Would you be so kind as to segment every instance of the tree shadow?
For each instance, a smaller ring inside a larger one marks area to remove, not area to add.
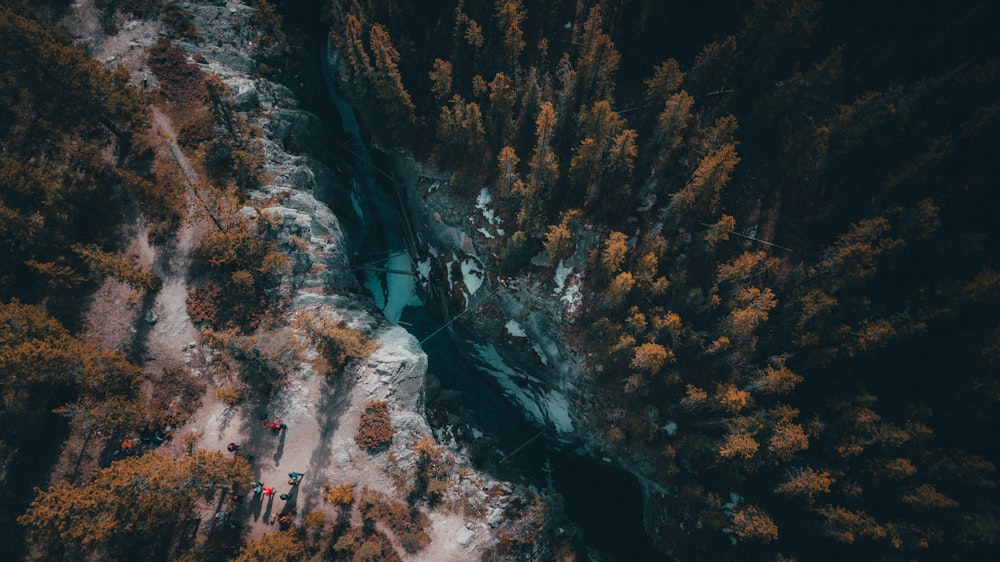
[[[227,406],[224,410],[220,418],[219,426],[217,431],[221,434],[230,426],[237,410],[234,406]]]
[[[147,320],[152,313],[158,296],[162,290],[162,286],[160,289],[153,291],[147,291],[144,295],[139,310],[139,314],[133,326],[133,335],[128,345],[129,354],[129,358],[141,365],[145,360],[148,350],[147,344],[149,335],[156,323]],[[169,259],[162,262],[169,263]]]
[[[273,456],[274,463],[275,467],[279,467],[280,460],[283,454],[287,430],[287,427],[280,431],[279,439],[277,447]]]
[[[357,370],[351,369],[334,378],[327,377],[320,390],[322,398],[317,405],[317,410],[316,420],[319,426],[319,435],[316,446],[313,450],[307,471],[316,474],[321,474],[331,466],[331,460],[334,434],[339,426],[339,421],[351,404],[351,391],[358,379]],[[314,508],[322,494],[309,493],[306,508],[310,509]],[[320,483],[315,479],[311,479],[306,485],[310,492],[319,489]],[[304,485],[300,483],[296,488]]]

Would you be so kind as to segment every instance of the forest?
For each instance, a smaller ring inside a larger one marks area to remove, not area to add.
[[[543,251],[551,268],[579,252],[586,256],[586,313],[574,330],[597,351],[588,360],[588,413],[610,449],[643,461],[671,493],[660,496],[663,549],[682,559],[986,559],[998,537],[995,429],[998,425],[998,251],[990,192],[995,184],[1000,61],[987,24],[999,14],[989,2],[964,3],[934,10],[896,2],[868,4],[793,0],[693,3],[640,1],[498,2],[353,2],[328,5],[331,39],[339,51],[343,85],[377,145],[404,148],[450,173],[453,198],[470,200],[486,185],[498,195],[508,235],[496,248],[501,270],[509,275],[539,267],[529,259]]]
[[[339,82],[373,147],[406,152],[449,176],[448,196],[470,205],[484,186],[495,193],[507,235],[492,242],[498,271],[510,277],[552,271],[574,258],[585,263],[583,310],[564,334],[588,350],[579,405],[603,444],[667,492],[656,496],[651,534],[662,552],[679,560],[978,560],[1000,555],[1000,501],[995,430],[1000,427],[1000,230],[992,214],[1000,138],[1000,49],[992,39],[1000,5],[984,0],[923,7],[900,1],[724,0],[702,3],[656,0],[359,0],[299,4],[290,0],[255,0],[256,59],[260,73],[281,81],[309,67],[304,13],[317,7],[324,36],[335,48]],[[0,6],[0,464],[4,469],[0,532],[27,559],[48,543],[47,559],[123,558],[174,551],[185,525],[175,514],[249,476],[249,466],[201,450],[177,464],[152,455],[130,457],[99,469],[89,484],[39,487],[72,423],[88,427],[87,439],[116,443],[129,431],[153,434],[186,414],[143,384],[140,355],[102,349],[81,335],[81,304],[107,277],[129,285],[136,304],[160,290],[160,279],[128,258],[120,232],[127,218],[142,214],[152,222],[152,244],[171,235],[188,212],[187,193],[195,191],[213,230],[198,246],[194,267],[200,281],[187,298],[190,315],[240,366],[240,388],[267,392],[282,381],[275,361],[247,359],[270,315],[284,304],[276,286],[292,262],[277,249],[268,217],[241,214],[248,192],[264,182],[259,133],[233,109],[225,83],[205,74],[170,40],[194,33],[178,3],[134,0],[117,7],[139,18],[163,18],[170,32],[150,48],[148,63],[161,85],[155,94],[131,84],[128,73],[87,58],[52,18],[63,2]],[[300,329],[322,348],[332,371],[371,352],[371,343],[348,329],[303,318]],[[177,163],[163,156],[150,124],[153,105],[169,110],[181,127],[178,141],[196,157],[205,185],[189,185]],[[238,560],[256,560],[275,552],[305,560],[300,539],[284,537],[245,546]],[[377,559],[386,542],[365,541],[354,530],[342,534],[347,547],[317,560]],[[363,510],[392,511],[376,492],[364,492]],[[352,505],[354,490],[332,488],[331,504]],[[222,547],[202,559],[230,560]],[[433,457],[433,444],[422,443],[424,462]],[[139,497],[121,490],[142,481]],[[517,548],[494,559],[520,559]]]

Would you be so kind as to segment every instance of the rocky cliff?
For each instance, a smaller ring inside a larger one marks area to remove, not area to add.
[[[412,448],[421,438],[432,433],[424,412],[427,357],[411,333],[387,321],[363,292],[351,268],[349,234],[364,235],[352,207],[347,165],[338,160],[324,121],[302,108],[289,88],[260,76],[252,54],[256,37],[252,24],[254,10],[245,2],[204,0],[177,4],[197,31],[196,37],[171,37],[205,73],[219,77],[233,92],[228,102],[250,123],[261,129],[266,179],[262,187],[248,195],[258,203],[243,209],[245,215],[265,214],[277,227],[277,244],[292,260],[291,272],[282,279],[279,292],[287,305],[282,313],[286,327],[300,314],[340,321],[376,340],[379,349],[337,378],[322,374],[319,353],[302,334],[287,328],[276,328],[279,339],[292,341],[301,348],[300,361],[292,367],[286,383],[265,404],[254,399],[233,408],[213,398],[211,390],[225,382],[218,379],[220,350],[189,340],[194,328],[184,309],[156,300],[150,318],[181,325],[182,341],[173,341],[171,351],[183,348],[182,361],[196,376],[206,378],[210,391],[190,421],[174,433],[193,437],[164,448],[180,456],[189,445],[223,450],[229,442],[241,443],[241,452],[251,455],[257,480],[272,484],[282,482],[289,469],[306,474],[293,499],[298,525],[308,511],[328,509],[322,497],[327,486],[346,483],[404,499],[406,483],[414,478],[418,456]],[[406,557],[413,560],[469,560],[497,544],[499,536],[527,523],[527,512],[507,510],[513,504],[528,505],[528,492],[475,471],[460,450],[437,450],[451,467],[442,499],[430,513],[430,544]],[[156,91],[158,84],[146,65],[145,52],[157,36],[169,33],[160,21],[138,21],[115,11],[113,26],[96,26],[95,20],[109,18],[90,2],[79,2],[65,16],[93,56],[109,65],[126,64],[136,85]],[[370,400],[386,401],[395,433],[390,446],[371,453],[361,449],[354,439],[360,414]],[[276,504],[247,515],[251,538],[268,531],[273,521],[270,512],[285,509]],[[277,437],[258,423],[261,416],[284,421],[288,428]],[[171,274],[182,281],[188,272],[175,270]]]

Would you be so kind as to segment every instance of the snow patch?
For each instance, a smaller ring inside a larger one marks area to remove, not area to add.
[[[723,505],[724,511],[729,515],[733,509],[739,505],[745,499],[740,495],[734,492],[730,492],[730,501]]]
[[[507,331],[511,336],[524,338],[528,336],[524,330],[516,320],[511,319],[506,323],[505,327]]]
[[[471,257],[461,261],[461,269],[463,276],[463,281],[470,296],[475,294],[482,285],[484,280],[484,274],[482,264],[476,259]]]
[[[553,294],[558,295],[562,293],[568,276],[572,270],[572,268],[565,264],[564,260],[560,260],[555,272],[554,280],[556,284],[556,288]]]
[[[560,299],[566,303],[566,313],[572,316],[578,309],[582,302],[582,293],[579,284],[573,284]]]
[[[418,279],[423,287],[426,288],[430,278],[431,264],[431,259],[429,258],[417,262],[416,267],[418,275]]]
[[[675,436],[677,431],[678,426],[677,426],[676,422],[670,421],[665,424],[662,428],[665,431],[671,436]]]
[[[501,224],[502,220],[489,205],[493,202],[493,198],[486,187],[483,187],[478,195],[475,206],[481,213],[487,225],[495,227]],[[481,227],[476,230],[487,238],[491,239],[497,236],[503,236],[503,229],[496,228],[496,234],[491,233],[488,228]],[[474,223],[474,218],[470,216],[469,221]]]

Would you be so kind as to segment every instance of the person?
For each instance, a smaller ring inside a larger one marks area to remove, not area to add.
[[[279,523],[282,527],[286,527],[290,524],[291,520],[290,516],[287,514],[283,514],[285,515],[281,515],[279,519]]]
[[[259,482],[255,481],[251,484],[254,496],[262,492],[263,488],[263,484]]]
[[[288,484],[294,486],[298,484],[302,476],[302,473],[294,472],[294,471],[289,473],[289,479]]]
[[[227,450],[230,452],[235,452],[239,450],[240,446],[234,442],[230,442],[227,446]]]
[[[277,434],[284,430],[286,426],[282,421],[276,420],[270,424],[270,428],[273,433]]]
[[[263,495],[267,497],[271,497],[272,496],[274,492],[273,488],[267,487],[263,487],[262,489]]]
[[[286,493],[284,494],[279,495],[279,499],[286,501],[290,499],[290,495]]]
[[[132,442],[130,438],[125,438],[121,444],[121,449],[124,454],[129,454],[132,449]]]
[[[260,415],[260,419],[262,427],[266,429],[267,427],[268,429],[269,422],[268,417],[266,413]]]
[[[220,511],[215,514],[214,518],[216,522],[221,522],[225,520],[226,516],[225,512]]]

